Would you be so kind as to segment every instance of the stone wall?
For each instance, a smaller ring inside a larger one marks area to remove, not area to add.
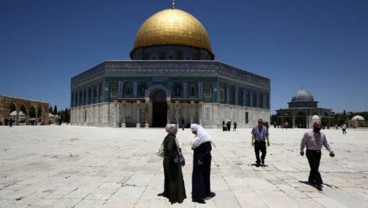
[[[222,122],[230,120],[233,124],[234,120],[238,123],[238,128],[249,128],[256,125],[259,118],[261,118],[265,121],[270,121],[270,114],[269,110],[222,104],[211,104],[198,102],[200,103],[169,103],[169,108],[167,118],[168,122],[172,122],[176,121],[179,125],[183,119],[185,122],[185,126],[189,127],[191,123],[198,123],[202,125],[206,128],[222,128]],[[124,127],[148,127],[152,126],[152,103],[132,103],[113,102],[109,103],[104,103],[82,106],[71,108],[71,125],[97,126]]]

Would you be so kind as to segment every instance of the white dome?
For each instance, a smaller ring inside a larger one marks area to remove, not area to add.
[[[12,111],[10,114],[10,116],[16,116],[17,114],[17,112],[16,111]],[[21,111],[19,111],[18,116],[24,116],[25,114]]]
[[[360,116],[361,115],[357,115],[353,117],[352,120],[359,120],[364,121],[365,120],[364,117]]]
[[[303,89],[299,90],[292,98],[292,102],[303,101],[314,101],[313,95],[308,91]]]
[[[313,117],[312,115],[312,120],[319,120],[320,119],[318,115],[314,115]]]

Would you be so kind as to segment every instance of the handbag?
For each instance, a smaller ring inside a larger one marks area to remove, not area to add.
[[[177,163],[178,165],[185,166],[185,159],[181,152],[180,148],[179,147],[177,139],[175,137],[175,140],[177,148],[178,153],[174,159],[174,163]]]
[[[163,141],[160,147],[156,153],[156,155],[163,158],[165,154]]]
[[[181,166],[185,166],[185,159],[181,153],[174,158],[174,163],[180,164]]]

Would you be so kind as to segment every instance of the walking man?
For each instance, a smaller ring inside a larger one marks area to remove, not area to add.
[[[308,184],[309,183],[314,186],[319,190],[322,191],[322,186],[323,182],[321,176],[319,172],[319,167],[321,156],[321,150],[323,145],[330,152],[329,156],[334,157],[335,155],[326,138],[325,134],[322,132],[320,132],[321,128],[321,123],[317,120],[313,125],[313,131],[309,131],[305,133],[301,141],[300,150],[300,155],[303,156],[305,146],[307,149],[306,154],[310,168],[310,172],[308,180]]]
[[[346,134],[346,129],[347,127],[345,123],[344,123],[342,127],[342,133],[345,134]]]
[[[266,141],[268,147],[270,144],[269,140],[269,136],[268,129],[264,126],[263,125],[263,121],[264,120],[260,119],[258,121],[258,126],[253,127],[251,134],[252,134],[252,146],[254,146],[255,153],[256,159],[256,166],[259,167],[261,163],[264,165],[264,163],[267,151],[266,152],[267,147],[266,146]],[[261,157],[261,159],[259,153],[261,152],[262,153]]]

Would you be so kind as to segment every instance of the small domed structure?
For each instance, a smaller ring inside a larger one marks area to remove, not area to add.
[[[313,122],[321,120],[320,119],[318,115],[314,115],[313,117],[312,115],[312,120]]]
[[[287,121],[292,124],[293,127],[306,128],[311,127],[316,120],[322,122],[322,125],[327,126],[329,125],[329,119],[331,119],[331,109],[319,108],[318,105],[318,101],[315,101],[312,93],[302,88],[296,92],[296,93],[288,104],[290,108],[277,110],[277,114],[282,120]]]
[[[366,127],[368,126],[368,122],[366,121],[365,121],[364,117],[360,116],[361,115],[357,115],[355,116],[348,122],[350,127],[356,128],[361,127]]]
[[[357,115],[355,116],[350,120],[354,120],[363,121],[365,120],[364,117],[360,116],[361,115]]]

